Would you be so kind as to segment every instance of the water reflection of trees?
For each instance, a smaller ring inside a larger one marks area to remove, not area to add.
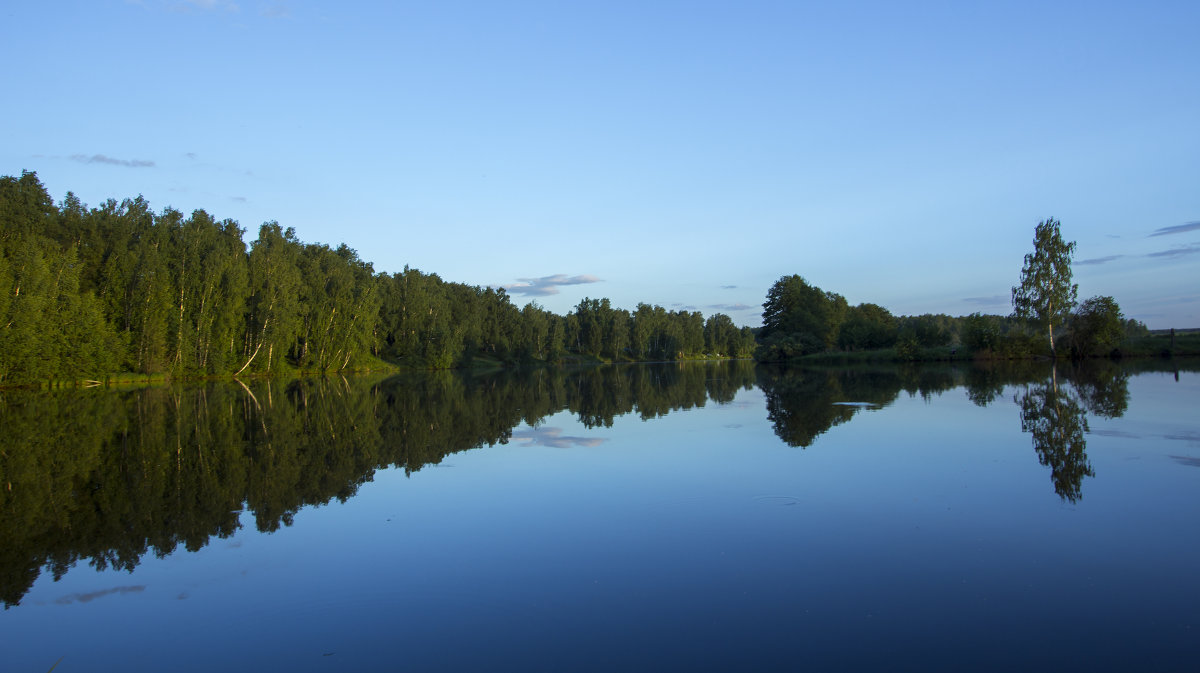
[[[1085,434],[1089,431],[1087,412],[1107,419],[1121,416],[1127,408],[1129,395],[1128,386],[1129,372],[1109,360],[1081,366],[1077,365],[1061,371],[1055,364],[1036,382],[1028,385],[1014,397],[1021,410],[1022,431],[1029,432],[1040,463],[1050,468],[1055,492],[1065,501],[1076,502],[1081,499],[1083,478],[1095,475],[1087,456]]]
[[[180,548],[196,551],[214,539],[231,536],[239,527],[243,509],[252,513],[259,531],[272,531],[289,524],[300,507],[349,498],[382,467],[396,467],[411,473],[460,451],[509,441],[514,427],[568,409],[587,426],[611,426],[615,417],[636,412],[644,419],[733,397],[737,390],[754,386],[754,367],[748,361],[584,369],[569,371],[537,370],[481,377],[440,372],[379,380],[334,378],[255,382],[125,391],[7,391],[0,394],[5,436],[0,462],[0,602],[16,605],[44,569],[59,578],[78,561],[100,568],[132,570],[147,553],[162,557]]]
[[[958,368],[908,366],[900,367],[808,368],[760,366],[758,383],[766,398],[768,417],[780,439],[791,446],[808,447],[831,428],[847,422],[864,409],[884,407],[892,403],[902,391],[928,399],[962,384],[963,374]]]
[[[758,384],[766,396],[768,417],[780,439],[792,446],[809,447],[829,429],[847,422],[862,410],[890,405],[902,391],[927,398],[962,386],[971,402],[984,407],[1004,397],[1006,388],[1021,386],[1014,400],[1019,405],[1022,431],[1030,433],[1040,463],[1050,468],[1055,492],[1066,501],[1079,501],[1084,477],[1095,476],[1086,454],[1087,413],[1107,418],[1119,417],[1128,406],[1130,371],[1113,362],[1102,361],[1058,369],[1047,363],[1020,361],[937,367],[781,368],[759,367]]]
[[[1050,467],[1055,492],[1063,499],[1074,503],[1080,499],[1083,477],[1095,475],[1087,459],[1085,434],[1089,430],[1084,410],[1066,384],[1059,386],[1055,376],[1050,380],[1029,386],[1015,398],[1021,409],[1021,426],[1023,431],[1031,434],[1035,451],[1041,464]]]

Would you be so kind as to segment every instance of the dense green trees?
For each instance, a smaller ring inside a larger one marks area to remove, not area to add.
[[[0,386],[50,380],[99,380],[120,371],[175,377],[369,368],[382,361],[417,368],[458,368],[483,359],[499,364],[556,361],[567,357],[615,361],[661,361],[713,356],[784,360],[822,352],[891,350],[898,359],[946,358],[959,345],[975,356],[1017,358],[1046,353],[1044,343],[1030,329],[1046,330],[1053,348],[1055,326],[1066,323],[1071,351],[1077,357],[1110,354],[1144,325],[1123,320],[1113,298],[1094,298],[1071,315],[1077,287],[1070,283],[1070,258],[1075,244],[1063,242],[1056,219],[1038,223],[1034,252],[1026,256],[1021,285],[1013,288],[1014,316],[894,316],[882,306],[865,302],[851,307],[843,296],[814,286],[798,275],[783,276],[767,292],[761,329],[737,328],[728,316],[639,304],[632,312],[612,305],[608,299],[585,299],[563,317],[534,304],[518,309],[504,290],[456,283],[413,269],[382,275],[350,248],[300,242],[293,231],[268,221],[247,248],[240,225],[197,210],[189,215],[170,209],[155,214],[143,199],[110,200],[91,210],[70,193],[56,206],[32,172],[0,180]]]
[[[719,313],[709,317],[705,323],[703,333],[706,352],[718,355],[725,355],[731,357],[746,357],[752,354],[754,346],[754,333],[747,327],[738,328],[727,315]]]
[[[763,314],[763,326],[758,334],[759,346],[754,355],[757,359],[765,361],[780,361],[836,349],[843,351],[862,351],[895,348],[897,353],[946,346],[958,340],[962,320],[943,315],[894,316],[884,307],[869,302],[850,307],[844,297],[812,285],[799,275],[783,276],[768,292]]]
[[[1073,357],[1086,357],[1097,354],[1109,354],[1125,339],[1125,322],[1119,307],[1111,296],[1096,296],[1088,299],[1081,303],[1069,318],[1071,331],[1069,339]]]
[[[70,199],[61,215],[33,173],[24,173],[20,178],[0,177],[0,255],[0,352],[0,383],[43,377],[99,378],[116,367],[116,355],[120,350],[117,334],[104,320],[102,304],[81,282],[80,239],[65,235],[58,241],[46,233],[63,233],[63,222],[78,217],[78,203]]]
[[[845,320],[839,329],[837,340],[838,346],[845,350],[861,350],[885,348],[894,345],[898,339],[896,320],[888,310],[875,304],[865,303],[848,309]]]
[[[702,314],[641,305],[635,314],[612,306],[608,299],[585,299],[567,316],[558,316],[536,305],[516,308],[504,290],[455,283],[409,268],[394,274],[379,274],[351,248],[299,242],[293,229],[265,222],[247,248],[240,225],[199,210],[187,215],[171,208],[155,214],[142,198],[110,201],[90,210],[71,194],[56,206],[33,172],[0,179],[0,386],[50,380],[100,379],[122,372],[179,377],[251,373],[270,374],[284,370],[329,371],[368,366],[380,360],[411,367],[439,369],[464,366],[482,357],[504,364],[556,361],[569,355],[604,360],[671,360],[717,353],[743,357],[753,349],[753,334],[719,313],[720,336],[710,343]]]
[[[763,312],[763,326],[759,333],[759,339],[762,345],[756,357],[769,360],[784,359],[819,352],[830,348],[836,343],[841,325],[848,311],[847,301],[838,294],[824,291],[810,284],[799,275],[784,276],[769,289]]]
[[[882,306],[866,303],[851,307],[839,294],[821,290],[798,275],[783,276],[768,290],[755,358],[761,361],[783,361],[837,349],[843,352],[887,350],[897,360],[915,360],[957,356],[960,345],[966,357],[1011,359],[1045,355],[1056,356],[1055,326],[1068,325],[1067,340],[1074,358],[1121,353],[1119,347],[1129,339],[1143,337],[1149,333],[1142,323],[1124,319],[1113,297],[1093,297],[1072,314],[1078,287],[1072,283],[1071,260],[1076,244],[1062,240],[1059,221],[1050,219],[1037,224],[1033,252],[1025,256],[1021,285],[1011,288],[1014,311],[1010,317],[975,313],[958,319],[945,315],[894,316]],[[1038,336],[1037,332],[1048,335],[1048,341]]]

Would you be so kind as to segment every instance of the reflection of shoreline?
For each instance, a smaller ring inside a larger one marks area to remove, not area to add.
[[[1076,502],[1082,498],[1083,478],[1096,476],[1086,454],[1086,434],[1093,434],[1088,425],[1087,413],[1103,418],[1117,418],[1124,414],[1129,402],[1129,371],[1118,367],[1110,362],[1099,362],[1095,366],[1075,367],[1065,370],[1061,383],[1057,366],[1052,365],[1047,376],[1033,385],[1029,385],[1013,399],[1021,408],[1022,431],[1030,433],[1040,464],[1050,467],[1055,491],[1064,501]],[[1095,431],[1097,435],[1138,439],[1137,435],[1119,431]]]
[[[242,511],[253,515],[257,529],[266,533],[289,525],[300,508],[349,498],[381,468],[401,468],[408,474],[439,463],[452,453],[512,441],[563,448],[598,446],[604,438],[563,435],[560,429],[535,427],[541,419],[568,409],[587,427],[608,427],[618,415],[637,413],[645,420],[712,402],[732,400],[739,390],[754,386],[754,364],[746,360],[476,374],[443,372],[403,375],[380,381],[376,378],[300,378],[282,386],[271,380],[120,391],[7,391],[0,396],[7,448],[0,456],[0,541],[0,602],[17,605],[44,568],[60,576],[81,560],[101,569],[133,570],[145,554],[167,555],[181,546],[195,552],[217,538],[229,538],[242,526]]]
[[[616,417],[631,413],[646,420],[711,403],[728,403],[757,383],[776,434],[788,445],[808,447],[833,426],[846,423],[868,406],[887,407],[902,392],[925,398],[962,387],[974,403],[986,406],[1010,385],[1044,382],[1051,369],[1026,362],[1012,367],[916,366],[799,369],[759,366],[745,360],[510,372],[491,375],[439,372],[386,379],[298,379],[283,386],[272,380],[119,391],[7,391],[0,396],[6,436],[0,464],[0,601],[15,606],[43,570],[62,575],[81,560],[100,569],[132,570],[146,553],[166,555],[181,547],[193,551],[234,534],[252,516],[258,531],[271,532],[289,524],[301,508],[349,498],[381,468],[398,468],[410,473],[438,464],[456,452],[512,441],[558,448],[595,448],[604,438],[537,427],[539,421],[567,409],[587,428],[610,427]],[[1085,411],[1108,417],[1119,416],[1128,404],[1128,370],[1111,366],[1090,370],[1067,370],[1059,379],[1070,384]]]
[[[903,392],[927,398],[962,386],[970,402],[984,407],[1004,397],[1009,386],[1025,386],[1013,399],[1021,409],[1022,430],[1031,434],[1039,462],[1049,467],[1056,494],[1072,503],[1080,499],[1083,477],[1095,476],[1086,454],[1087,412],[1105,418],[1120,417],[1128,406],[1130,371],[1107,361],[1064,368],[1063,373],[1049,363],[1021,361],[1012,363],[985,363],[981,366],[913,367],[802,368],[760,367],[758,383],[766,398],[768,417],[778,437],[790,446],[808,448],[833,427],[849,422],[858,411],[886,408]]]
[[[1041,464],[1051,468],[1051,479],[1056,493],[1064,500],[1074,503],[1082,497],[1081,487],[1084,476],[1095,476],[1087,457],[1085,435],[1088,431],[1087,419],[1082,407],[1064,383],[1060,386],[1053,379],[1029,387],[1015,399],[1021,410],[1021,429],[1032,436],[1033,446]]]

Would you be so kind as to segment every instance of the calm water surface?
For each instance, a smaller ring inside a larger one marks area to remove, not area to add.
[[[563,373],[246,383],[126,392],[0,393],[0,599],[0,671],[73,671],[356,670],[1197,670],[1200,652],[1200,378],[1194,365],[1160,371],[1070,367],[774,370],[741,363],[611,367]]]

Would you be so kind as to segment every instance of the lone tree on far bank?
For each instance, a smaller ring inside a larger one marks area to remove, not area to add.
[[[1064,242],[1059,231],[1060,222],[1052,218],[1037,224],[1034,242],[1034,252],[1025,256],[1020,285],[1012,288],[1012,299],[1015,316],[1029,320],[1047,329],[1052,356],[1055,354],[1054,337],[1054,325],[1065,323],[1076,303],[1078,285],[1072,283],[1071,265],[1076,242]]]

